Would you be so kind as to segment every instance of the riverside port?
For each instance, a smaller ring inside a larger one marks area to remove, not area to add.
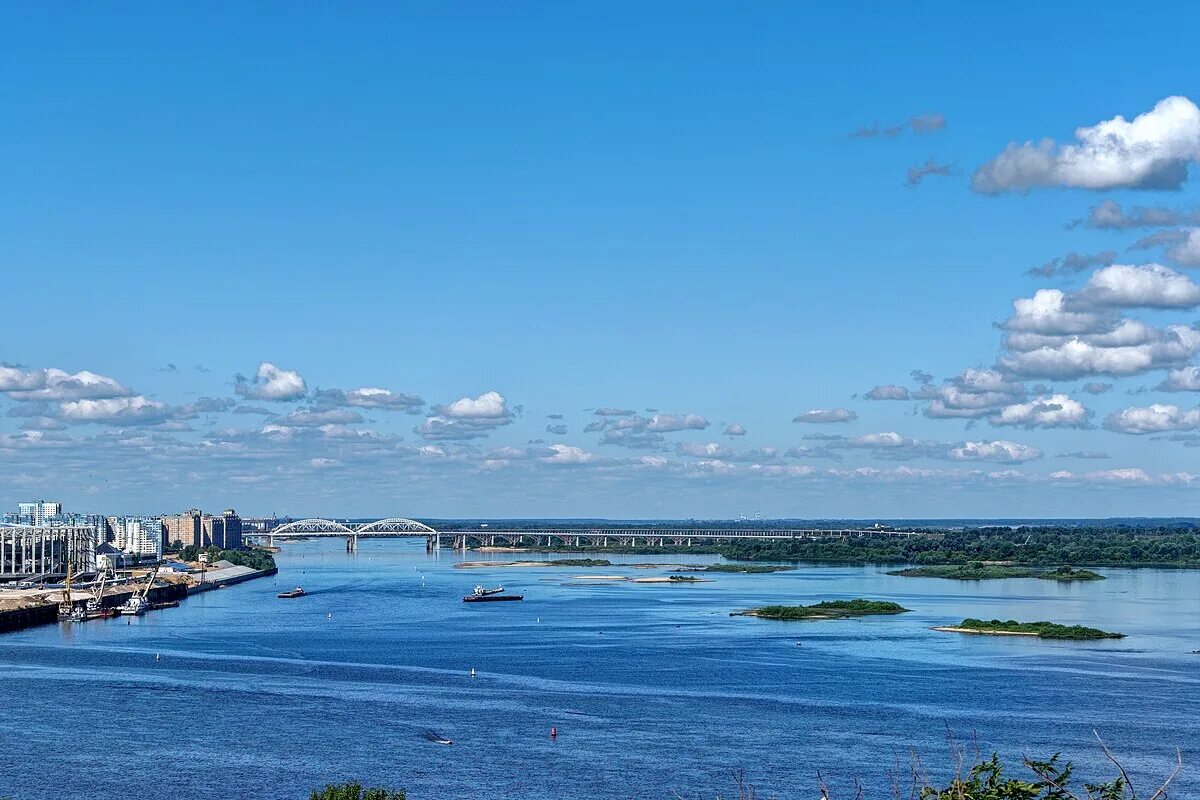
[[[100,590],[98,580],[75,583],[70,590],[58,585],[24,586],[0,585],[0,633],[60,622],[60,610],[64,604],[83,609],[92,598],[97,599],[101,608],[115,611],[134,594],[144,588],[154,568],[123,571]],[[213,565],[195,564],[188,570],[160,570],[148,593],[151,609],[163,609],[177,606],[181,600],[193,595],[277,573],[275,567],[260,570],[219,562]]]

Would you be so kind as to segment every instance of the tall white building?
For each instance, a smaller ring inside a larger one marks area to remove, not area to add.
[[[18,503],[18,516],[21,523],[36,526],[44,525],[48,520],[61,517],[63,513],[61,502],[40,500],[36,501]]]
[[[161,518],[149,517],[109,517],[108,521],[115,535],[114,545],[126,553],[144,558],[160,559],[162,555],[163,525]]]

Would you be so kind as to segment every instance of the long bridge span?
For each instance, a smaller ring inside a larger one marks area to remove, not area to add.
[[[362,537],[425,537],[429,551],[447,546],[463,550],[473,547],[644,547],[687,546],[745,540],[779,541],[796,540],[818,541],[868,537],[893,538],[940,537],[942,534],[923,531],[901,531],[883,528],[804,529],[668,527],[551,527],[532,529],[479,528],[439,531],[423,523],[407,518],[394,517],[364,523],[344,522],[323,518],[314,518],[292,521],[273,529],[246,535],[273,543],[274,539],[342,537],[346,539],[348,551],[357,550],[358,539]]]

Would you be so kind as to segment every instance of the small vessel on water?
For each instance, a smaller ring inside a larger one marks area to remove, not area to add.
[[[423,734],[427,740],[436,744],[445,745],[453,745],[453,740],[446,738],[439,733],[432,731],[427,731]]]
[[[503,586],[490,589],[486,588],[482,585],[476,585],[473,590],[472,594],[468,595],[463,598],[463,602],[483,602],[506,601],[518,601],[523,600],[523,595],[509,595],[503,594],[504,590]]]
[[[298,586],[291,590],[279,593],[277,597],[281,599],[290,599],[305,596],[306,592],[302,587]]]

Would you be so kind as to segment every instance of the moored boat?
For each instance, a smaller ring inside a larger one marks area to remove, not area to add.
[[[133,594],[119,609],[120,615],[137,616],[144,615],[149,609],[149,603],[141,594]]]

